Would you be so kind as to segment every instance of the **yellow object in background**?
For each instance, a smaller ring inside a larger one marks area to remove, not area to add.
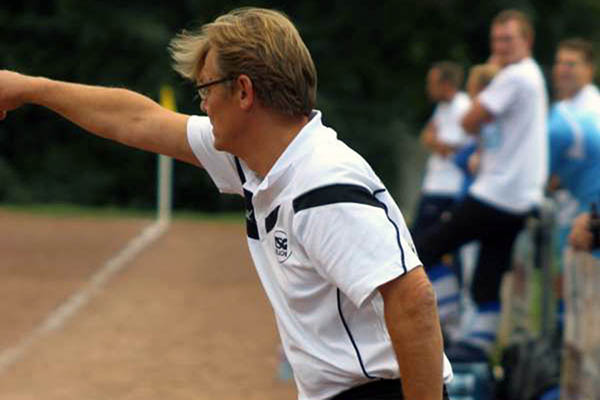
[[[162,85],[160,91],[160,104],[164,107],[173,111],[176,111],[175,97],[173,88],[169,85]]]

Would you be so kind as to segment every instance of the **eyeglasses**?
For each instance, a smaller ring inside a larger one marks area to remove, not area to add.
[[[197,87],[197,93],[201,101],[205,101],[208,96],[210,92],[208,87],[226,82],[231,81],[235,79],[235,77],[224,77],[226,78],[221,78],[211,81],[205,83],[198,86]]]

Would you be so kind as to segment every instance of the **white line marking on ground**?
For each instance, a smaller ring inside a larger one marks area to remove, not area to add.
[[[16,345],[0,352],[0,373],[21,359],[29,348],[37,341],[52,332],[59,329],[97,294],[116,273],[120,271],[136,256],[146,247],[161,236],[168,228],[170,222],[161,219],[143,230],[139,235],[135,237],[117,254],[106,262],[90,279],[85,285],[51,313],[47,318]]]

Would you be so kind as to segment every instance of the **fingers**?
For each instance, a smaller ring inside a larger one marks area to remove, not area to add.
[[[591,231],[589,229],[589,214],[583,214],[578,217],[574,221],[572,229],[569,235],[569,242],[574,249],[581,250],[590,250],[593,238]]]
[[[0,120],[4,120],[6,118],[7,114],[7,112],[5,111],[0,111]]]
[[[590,250],[592,241],[592,235],[585,232],[572,232],[569,236],[569,242],[572,247],[577,250],[581,250],[583,251]]]

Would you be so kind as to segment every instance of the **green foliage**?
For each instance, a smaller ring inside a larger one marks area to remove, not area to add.
[[[552,62],[555,45],[562,38],[577,35],[599,41],[597,22],[600,15],[600,4],[595,0],[550,0],[474,2],[463,0],[425,0],[421,2],[401,2],[321,1],[312,0],[299,2],[256,1],[251,5],[276,8],[285,12],[294,20],[313,55],[319,74],[319,108],[323,110],[326,123],[336,129],[340,136],[367,159],[386,183],[397,193],[403,189],[397,178],[402,152],[397,145],[405,135],[416,135],[432,110],[424,95],[424,77],[430,63],[444,59],[452,59],[467,67],[488,58],[488,32],[490,19],[503,8],[516,7],[529,12],[535,20],[537,34],[535,55],[548,71]],[[247,4],[236,1],[197,1],[155,2],[104,0],[24,0],[3,5],[0,11],[0,66],[27,73],[78,82],[126,87],[156,98],[161,84],[168,83],[174,85],[180,112],[198,113],[190,84],[183,82],[171,69],[166,48],[171,37],[182,29],[198,26],[233,8]],[[80,129],[42,109],[27,107],[13,113],[0,127],[0,201],[73,202],[83,204],[150,208],[154,205],[155,161],[153,156],[83,134]],[[218,195],[204,172],[177,163],[174,186],[176,207],[211,211],[240,208],[240,201]]]

